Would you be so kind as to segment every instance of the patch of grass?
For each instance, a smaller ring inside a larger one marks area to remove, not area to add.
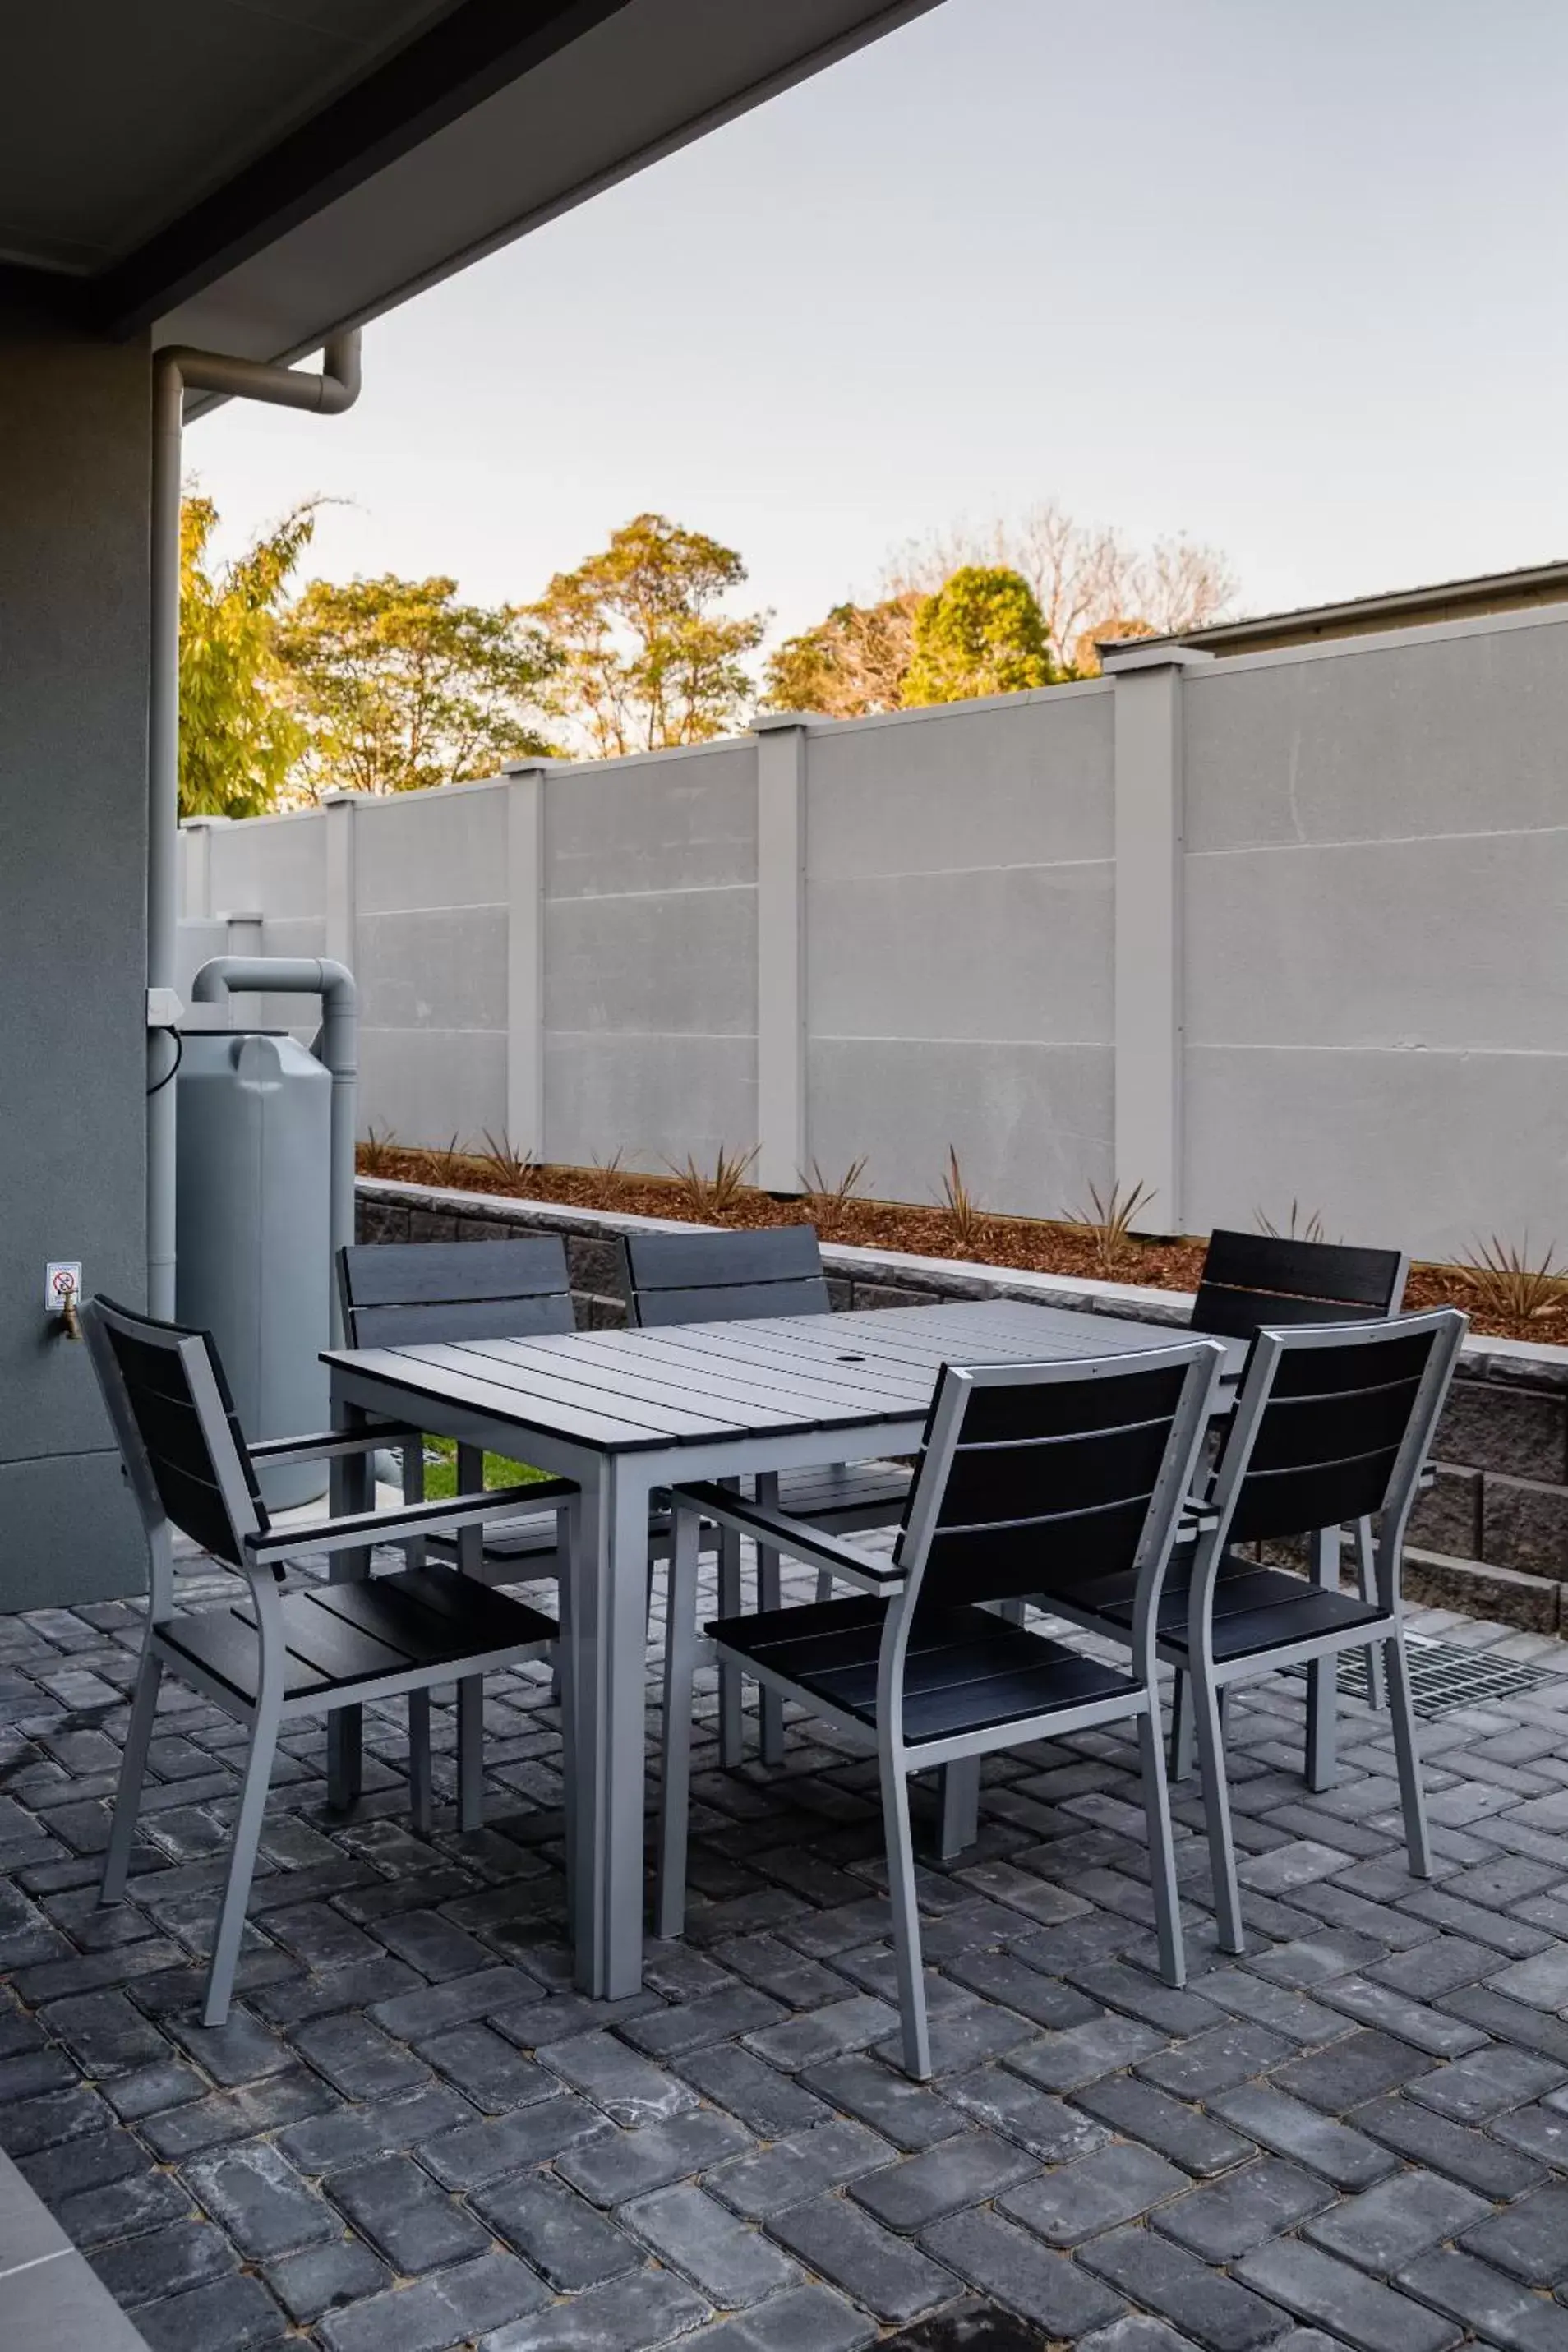
[[[1558,1265],[1554,1244],[1536,1262],[1531,1258],[1528,1234],[1520,1247],[1505,1244],[1497,1235],[1480,1244],[1470,1256],[1458,1261],[1457,1270],[1484,1314],[1507,1324],[1526,1325],[1568,1306],[1568,1268]]]
[[[854,1159],[837,1181],[828,1178],[814,1158],[808,1171],[797,1171],[807,1204],[819,1215],[839,1216],[859,1192],[868,1164],[868,1154]]]
[[[365,1138],[357,1147],[356,1160],[359,1171],[374,1178],[396,1175],[404,1155],[395,1132],[389,1129],[378,1129],[372,1124]]]
[[[518,1151],[504,1132],[499,1139],[487,1129],[484,1132],[485,1151],[484,1161],[504,1191],[523,1194],[531,1190],[538,1173],[538,1164],[531,1150]]]
[[[455,1440],[430,1437],[425,1446],[425,1483],[427,1500],[447,1500],[458,1495]],[[500,1455],[487,1454],[484,1458],[484,1482],[487,1488],[500,1488],[541,1482],[551,1474]]]
[[[1133,1217],[1155,1197],[1152,1189],[1140,1182],[1123,1192],[1119,1182],[1113,1182],[1107,1196],[1102,1197],[1097,1186],[1089,1184],[1089,1206],[1069,1214],[1066,1222],[1080,1229],[1091,1241],[1096,1271],[1102,1278],[1113,1279],[1132,1248],[1131,1223]]]
[[[955,1147],[950,1144],[947,1168],[942,1179],[942,1204],[955,1242],[961,1249],[970,1250],[978,1246],[985,1234],[987,1222],[967,1188]]]
[[[721,1218],[732,1212],[746,1186],[746,1178],[758,1157],[760,1147],[754,1146],[747,1153],[731,1153],[721,1143],[711,1175],[699,1169],[694,1158],[689,1155],[684,1166],[667,1160],[694,1216]]]
[[[1304,1213],[1292,1198],[1287,1223],[1283,1226],[1276,1224],[1260,1210],[1257,1213],[1255,1222],[1258,1232],[1268,1237],[1296,1239],[1310,1244],[1323,1244],[1327,1237],[1321,1212]]]

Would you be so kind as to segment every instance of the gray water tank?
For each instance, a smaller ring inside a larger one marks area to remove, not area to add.
[[[212,1333],[225,1365],[244,1433],[252,1441],[318,1432],[328,1426],[328,1381],[319,1352],[330,1344],[330,1075],[314,1056],[285,1032],[185,1029],[177,1085],[177,1320]],[[288,1509],[326,1492],[326,1465],[310,1464],[267,1471],[260,1481],[268,1507]]]

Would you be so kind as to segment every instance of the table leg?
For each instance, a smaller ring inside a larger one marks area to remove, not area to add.
[[[605,1457],[595,1479],[584,1480],[572,1558],[568,1682],[572,1693],[573,1753],[567,1768],[574,1782],[572,1832],[575,1884],[572,1893],[576,1984],[600,2000],[626,1998],[640,1989],[642,1971],[645,1787],[647,1549],[651,1464]]]
[[[483,1676],[461,1678],[458,1685],[458,1783],[459,1832],[468,1832],[482,1827],[483,1798]],[[456,1489],[459,1494],[482,1493],[484,1486],[484,1454],[481,1448],[460,1442],[456,1450]],[[459,1571],[477,1578],[482,1570],[483,1529],[479,1524],[460,1528],[457,1542]]]
[[[783,1765],[784,1753],[784,1702],[782,1696],[765,1685],[760,1688],[760,1756],[764,1767],[777,1768]],[[781,1560],[776,1549],[757,1545],[757,1605],[760,1612],[777,1611],[782,1605]],[[763,1473],[756,1479],[756,1500],[764,1508],[778,1509],[779,1480],[777,1473]]]
[[[1308,1696],[1306,1745],[1306,1775],[1309,1788],[1316,1793],[1332,1786],[1337,1777],[1336,1738],[1338,1653],[1313,1659],[1308,1667]],[[1310,1565],[1312,1580],[1321,1588],[1339,1590],[1342,1529],[1335,1528],[1318,1531],[1310,1539]]]
[[[328,1805],[342,1811],[357,1801],[363,1787],[363,1710],[356,1706],[334,1709],[328,1717]],[[374,1496],[374,1456],[367,1452],[334,1458],[330,1465],[329,1505],[334,1517],[369,1509]],[[332,1554],[329,1566],[329,1581],[363,1580],[371,1573],[371,1553],[366,1548]],[[368,1418],[363,1409],[333,1400],[332,1426],[353,1433],[363,1429]]]
[[[940,1801],[939,1855],[943,1860],[952,1860],[978,1841],[981,1759],[977,1756],[957,1759],[941,1768],[938,1776]]]

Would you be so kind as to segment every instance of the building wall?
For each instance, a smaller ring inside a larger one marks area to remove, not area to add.
[[[1559,607],[1224,660],[1126,670],[1089,684],[849,723],[772,721],[764,737],[236,825],[186,840],[194,915],[261,911],[269,952],[336,940],[365,983],[363,1117],[412,1143],[501,1135],[552,1160],[650,1168],[762,1143],[776,1185],[815,1160],[830,1178],[864,1155],[868,1191],[919,1201],[937,1195],[950,1144],[983,1206],[1042,1215],[1082,1206],[1091,1186],[1157,1181],[1147,1230],[1321,1216],[1331,1234],[1453,1255],[1484,1236],[1568,1244],[1568,609]]]
[[[143,1157],[149,363],[142,345],[97,345],[0,304],[0,971],[5,976],[5,1021],[0,1026],[0,1127],[5,1142],[0,1248],[0,1611],[135,1591],[144,1580],[144,1554],[84,1349],[46,1335],[42,1286],[47,1259],[80,1258],[87,1286],[135,1303],[144,1296]]]

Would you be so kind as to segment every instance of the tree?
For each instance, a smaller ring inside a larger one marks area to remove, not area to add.
[[[762,640],[766,614],[731,615],[719,609],[722,599],[747,578],[738,553],[658,514],[644,513],[612,534],[608,547],[571,572],[558,573],[528,613],[551,645],[556,663],[549,706],[598,757],[704,741],[742,723],[754,689],[743,662]]]
[[[1041,609],[1027,582],[1016,571],[1005,566],[964,565],[953,572],[938,593],[922,602],[915,616],[913,657],[901,691],[905,708],[1027,689],[1054,682],[1058,675],[1051,659]]]
[[[889,577],[902,587],[933,593],[961,565],[1005,565],[1019,572],[1031,587],[1041,611],[1052,659],[1066,677],[1086,677],[1098,673],[1097,637],[1171,633],[1200,626],[1221,616],[1237,594],[1238,582],[1222,551],[1179,535],[1141,551],[1111,528],[1080,523],[1058,500],[1047,499],[1010,523],[999,520],[982,531],[965,528],[906,547],[893,561]]]
[[[310,583],[288,614],[278,641],[305,740],[300,773],[310,797],[330,785],[373,793],[420,789],[493,773],[505,761],[552,749],[530,720],[555,663],[551,648],[515,608],[459,604],[455,581],[440,575],[416,582],[387,573],[377,579]]]
[[[285,676],[278,654],[279,608],[288,580],[313,533],[315,500],[300,505],[222,570],[208,570],[207,551],[219,519],[212,499],[192,492],[181,503],[179,729],[179,805],[182,817],[199,814],[241,817],[263,814],[275,805],[303,744],[302,731],[287,706]]]
[[[900,709],[904,682],[913,654],[915,616],[922,598],[907,591],[868,606],[847,602],[835,607],[822,623],[781,645],[768,659],[765,702],[773,709],[811,711],[836,718],[852,718]]]

